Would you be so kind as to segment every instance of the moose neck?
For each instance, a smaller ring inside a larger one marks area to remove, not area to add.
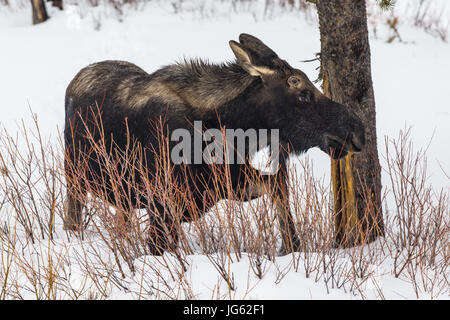
[[[170,69],[166,84],[185,101],[196,109],[204,111],[220,107],[239,96],[255,79],[240,67],[237,63],[213,64],[199,60],[186,61],[182,64],[176,64],[168,67]]]
[[[211,108],[197,116],[202,119],[209,128],[217,128],[222,127],[238,129],[239,128],[245,130],[251,128],[257,129],[264,125],[260,113],[260,108],[257,107],[257,101],[255,101],[254,92],[257,91],[262,84],[260,80],[252,76],[252,81],[240,94],[233,99],[216,108]]]

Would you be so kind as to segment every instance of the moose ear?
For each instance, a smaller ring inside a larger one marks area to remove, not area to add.
[[[253,36],[248,34],[242,33],[239,37],[239,41],[242,46],[247,49],[250,54],[255,54],[263,59],[267,62],[267,61],[271,61],[278,58],[277,54],[259,39]]]
[[[253,64],[251,60],[250,56],[247,50],[241,45],[235,41],[231,40],[230,39],[229,44],[238,61],[239,65],[251,75],[254,76],[260,76],[270,75],[275,73],[275,71],[263,66],[258,66]]]

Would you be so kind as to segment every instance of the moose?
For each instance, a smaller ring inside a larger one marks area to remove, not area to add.
[[[92,141],[102,140],[110,154],[125,150],[130,143],[138,143],[142,148],[144,156],[138,157],[139,165],[147,170],[127,170],[127,175],[136,181],[133,188],[137,188],[144,175],[153,173],[160,169],[157,160],[160,140],[154,132],[154,124],[164,118],[164,132],[170,134],[174,129],[183,128],[192,132],[194,121],[201,121],[206,128],[278,129],[280,145],[278,171],[273,175],[262,175],[249,164],[250,148],[244,150],[244,164],[227,164],[233,192],[246,195],[245,201],[264,195],[268,183],[274,185],[276,190],[273,200],[277,208],[282,237],[283,250],[296,250],[300,243],[288,202],[288,195],[286,162],[290,154],[300,154],[316,146],[336,159],[343,157],[349,152],[360,152],[365,144],[365,128],[361,120],[347,107],[333,101],[320,92],[302,71],[291,66],[258,38],[244,33],[239,35],[239,41],[228,41],[236,59],[232,62],[214,64],[198,59],[187,60],[166,66],[150,74],[132,63],[120,61],[105,61],[92,64],[80,70],[67,87],[65,99],[65,166],[67,185],[67,199],[65,204],[64,229],[78,231],[83,228],[83,200],[74,194],[84,186],[77,185],[75,176],[85,169],[87,180],[96,185],[108,184],[111,178],[104,169],[105,163],[98,155],[91,155]],[[207,212],[218,200],[231,197],[231,193],[225,191],[212,182],[213,166],[207,163],[195,164],[175,164],[173,174],[183,176],[184,185],[196,185],[187,195],[197,206],[194,214],[192,207],[186,207],[181,214],[181,221],[189,222]],[[167,212],[171,206],[150,193],[145,193],[147,199],[142,199],[142,193],[131,190],[130,200],[124,206],[130,210],[145,207],[160,219],[149,219],[152,226],[148,244],[151,254],[158,255],[177,247],[178,231],[173,227],[174,221]],[[95,108],[102,115],[95,121],[87,119]],[[108,203],[115,205],[119,201],[112,191],[107,198]],[[205,191],[218,195],[205,200]],[[249,179],[254,176],[263,177],[253,184]],[[164,230],[171,230],[170,237]]]

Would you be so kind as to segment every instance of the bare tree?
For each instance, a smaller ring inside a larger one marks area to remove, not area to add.
[[[350,154],[339,160],[332,160],[331,164],[336,232],[335,240],[337,245],[348,247],[372,241],[384,233],[381,204],[381,186],[380,169],[377,147],[374,92],[372,82],[370,53],[365,0],[316,0],[316,4],[319,18],[321,43],[321,74],[324,92],[330,98],[351,108],[362,120],[366,128],[366,147],[364,151],[358,154]]]
[[[47,13],[46,8],[44,1],[45,0],[31,0],[32,10],[32,14],[33,24],[37,24],[46,21],[49,17]]]
[[[52,2],[52,6],[55,7],[60,8],[58,9],[63,10],[63,0],[47,0],[47,2]]]

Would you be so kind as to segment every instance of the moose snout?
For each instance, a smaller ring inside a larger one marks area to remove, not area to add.
[[[361,120],[356,116],[350,115],[347,121],[347,125],[342,125],[334,131],[330,131],[324,134],[324,146],[326,147],[321,149],[328,153],[334,158],[337,159],[346,156],[348,152],[358,153],[362,151],[366,143],[365,136],[365,129],[363,124]]]
[[[355,115],[352,116],[353,120],[353,129],[348,139],[350,151],[355,152],[361,152],[363,149],[366,143],[365,134],[365,127],[360,119],[360,118]]]
[[[350,151],[355,152],[361,152],[365,144],[365,138],[364,131],[363,131],[356,133],[354,132],[350,134],[349,143]]]

